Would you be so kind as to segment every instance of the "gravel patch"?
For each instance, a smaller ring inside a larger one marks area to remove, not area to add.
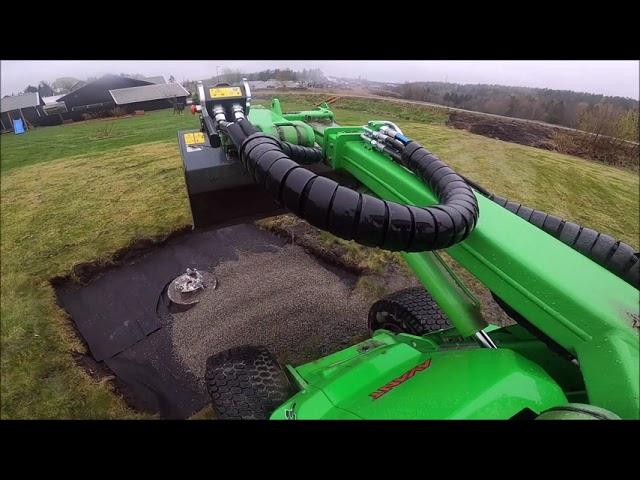
[[[198,304],[186,312],[173,314],[173,321],[170,327],[175,358],[198,378],[203,379],[206,360],[212,354],[243,344],[266,345],[282,363],[300,364],[346,347],[367,334],[367,316],[369,307],[376,298],[372,293],[362,289],[353,289],[356,277],[337,273],[303,251],[302,247],[287,245],[274,252],[255,253],[239,252],[238,260],[222,263],[213,270],[218,282],[215,290],[205,290]]]

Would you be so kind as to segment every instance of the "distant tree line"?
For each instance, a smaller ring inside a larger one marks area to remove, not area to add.
[[[317,82],[326,80],[323,73],[320,69],[304,69],[301,71],[296,71],[289,69],[271,69],[250,73],[244,73],[239,70],[234,70],[225,68],[220,75],[211,78],[215,80],[219,79],[220,82],[232,83],[236,83],[240,82],[242,78],[253,81],[265,81],[274,79],[280,81],[294,81]]]
[[[51,82],[41,80],[37,86],[29,85],[24,89],[23,93],[33,93],[38,92],[42,98],[55,95],[63,95],[69,93],[72,89],[80,80],[74,77],[61,77]],[[146,76],[138,73],[120,73],[120,76],[143,80],[147,78]],[[100,77],[94,76],[90,76],[84,81],[88,83],[96,80]],[[175,77],[171,74],[169,78],[169,83],[175,82]]]
[[[440,104],[452,107],[512,117],[542,121],[578,129],[583,124],[598,123],[587,119],[591,116],[614,118],[625,124],[623,117],[631,112],[638,112],[639,102],[633,99],[570,91],[521,87],[511,87],[496,85],[467,85],[438,82],[408,82],[393,88],[392,93],[403,98]],[[631,132],[632,137],[637,139],[637,132]]]
[[[223,82],[231,84],[237,84],[244,78],[250,81],[264,81],[271,80],[308,82],[310,83],[327,81],[321,69],[304,69],[301,71],[296,71],[289,69],[272,69],[248,73],[233,69],[225,68],[221,73],[210,78],[209,81],[218,82]],[[192,94],[192,98],[195,103],[199,103],[199,97],[196,86],[197,81],[186,79],[182,81],[182,85]]]
[[[586,109],[579,117],[578,129],[588,133],[581,135],[576,142],[587,154],[591,158],[595,158],[610,164],[630,165],[637,168],[640,159],[638,142],[640,133],[639,113],[637,108],[626,111],[622,111],[614,105],[606,103],[601,103]]]
[[[74,85],[80,81],[79,79],[72,77],[61,77],[52,82],[41,80],[37,86],[29,85],[24,89],[23,93],[33,93],[37,92],[41,97],[45,97],[69,93]]]
[[[39,93],[40,97],[45,97],[55,95],[54,91],[52,87],[49,83],[45,81],[41,81],[37,86],[29,85],[25,88],[24,93]]]
[[[238,70],[234,70],[226,68],[218,75],[212,76],[210,80],[224,82],[233,84],[239,83],[243,77],[254,81],[258,80],[265,81],[273,79],[283,81],[321,82],[326,80],[323,73],[320,69],[304,69],[301,71],[296,71],[289,69],[272,69],[249,73],[244,73]],[[42,97],[67,94],[80,80],[73,77],[61,77],[52,82],[41,81],[37,86],[29,85],[24,89],[24,93],[38,92]],[[195,81],[185,79],[182,83],[185,88],[195,94]],[[145,79],[147,76],[137,73],[120,73],[121,76],[137,79]],[[93,75],[85,80],[86,83],[99,79]],[[168,82],[172,83],[176,81],[174,76],[170,75]]]

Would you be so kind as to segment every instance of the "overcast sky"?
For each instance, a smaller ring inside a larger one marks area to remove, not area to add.
[[[0,91],[2,95],[21,92],[28,84],[36,85],[40,80],[51,81],[62,76],[69,76],[81,79],[106,73],[139,73],[145,75],[163,75],[167,78],[172,74],[177,80],[210,78],[216,74],[216,67],[237,69],[248,72],[277,68],[290,68],[296,70],[307,68],[320,68],[327,76],[360,77],[371,80],[395,82],[412,81],[446,81],[456,83],[483,83],[571,90],[639,99],[640,80],[639,75],[640,62],[636,61],[426,61],[262,61],[1,61]]]

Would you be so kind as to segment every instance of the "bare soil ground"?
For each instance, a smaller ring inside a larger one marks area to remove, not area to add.
[[[536,124],[529,124],[515,120],[511,121],[486,116],[469,114],[465,113],[453,112],[446,123],[450,127],[467,130],[472,133],[496,139],[550,150],[554,150],[553,138],[554,128]]]
[[[445,125],[453,128],[466,130],[472,133],[500,140],[562,153],[588,159],[596,160],[625,167],[637,167],[638,145],[631,142],[609,142],[606,150],[588,148],[591,143],[588,139],[589,134],[576,130],[558,127],[540,123],[526,122],[519,119],[507,119],[503,117],[490,116],[479,113],[451,112]]]
[[[342,269],[359,275],[358,286],[369,291],[377,298],[408,287],[419,286],[419,282],[399,254],[359,245],[352,241],[346,241],[319,230],[306,222],[290,214],[287,214],[255,222],[261,227],[285,238],[290,242],[300,246],[313,255]],[[472,291],[481,303],[484,317],[490,323],[503,326],[515,323],[499,306],[494,300],[489,290],[445,253],[441,254],[447,263]]]

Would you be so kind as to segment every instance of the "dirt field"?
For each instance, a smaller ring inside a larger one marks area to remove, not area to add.
[[[588,142],[584,139],[589,135],[575,130],[531,122],[526,122],[516,119],[508,119],[504,117],[493,117],[488,115],[456,112],[451,112],[446,123],[450,127],[466,130],[472,133],[496,139],[553,151],[557,151],[587,159],[592,159],[618,165],[632,170],[638,168],[638,145],[631,142],[612,142],[606,151],[587,149]]]

